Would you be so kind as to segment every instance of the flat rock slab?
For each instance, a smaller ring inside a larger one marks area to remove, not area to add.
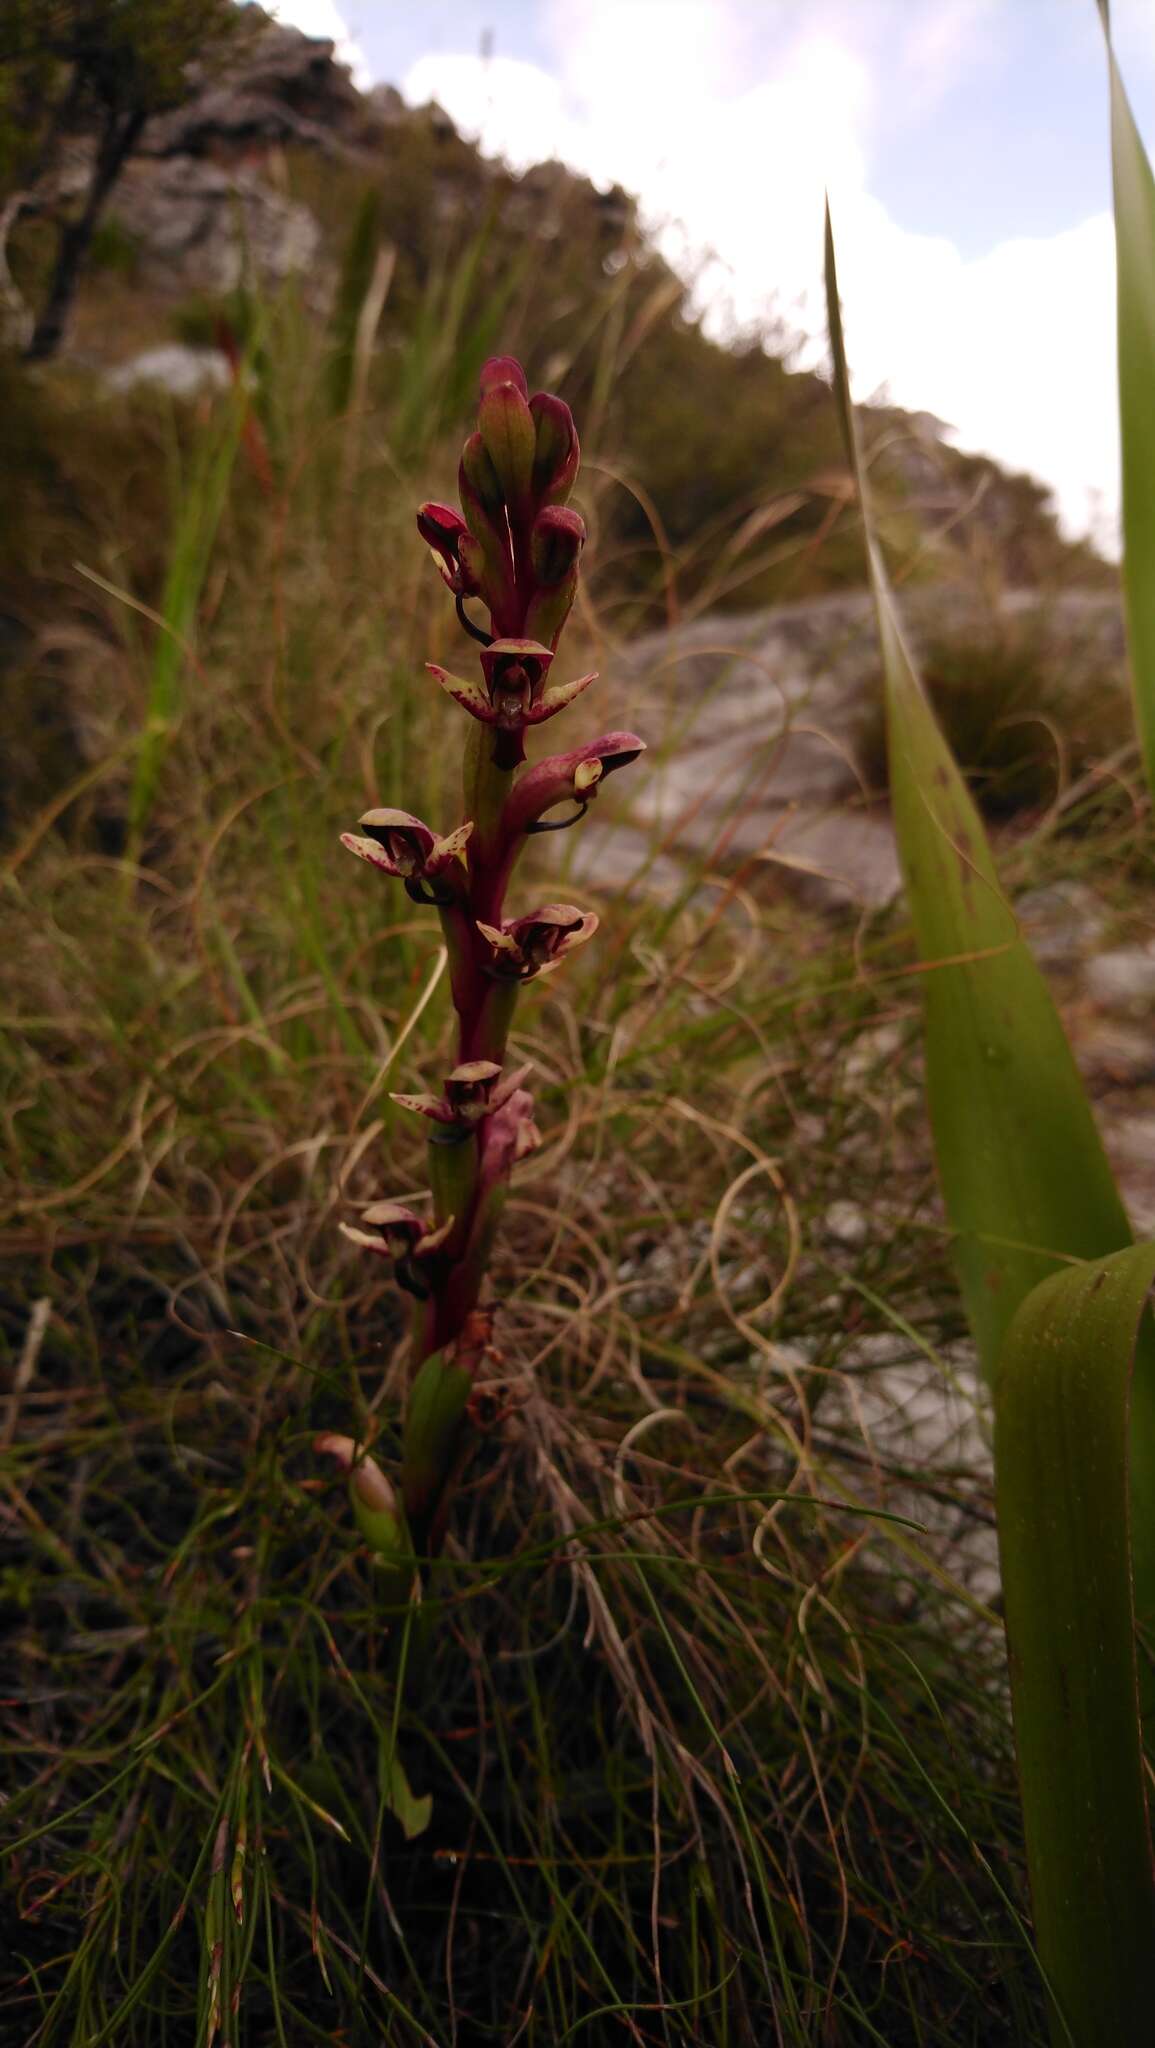
[[[613,679],[614,723],[638,729],[651,749],[636,773],[628,810],[611,805],[617,830],[597,846],[598,873],[625,881],[644,859],[640,842],[660,842],[662,855],[729,870],[748,862],[772,866],[785,884],[821,906],[879,907],[894,898],[900,878],[886,798],[868,788],[861,762],[863,734],[881,689],[875,620],[869,594],[855,591],[734,617],[714,615],[654,634],[600,660]],[[1007,622],[1024,620],[1055,648],[1056,665],[1073,689],[1119,675],[1123,659],[1122,621],[1114,595],[1077,592],[1046,601],[1034,592],[1011,592],[998,608]],[[926,634],[975,636],[990,628],[991,614],[964,591],[936,587],[903,594],[903,612],[916,652]]]

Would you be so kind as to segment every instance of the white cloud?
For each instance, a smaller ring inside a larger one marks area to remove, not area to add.
[[[295,27],[306,35],[334,40],[338,59],[350,67],[356,84],[364,91],[372,82],[372,75],[364,52],[356,35],[356,22],[350,25],[335,0],[274,0],[267,10],[283,25]]]
[[[505,57],[425,56],[402,83],[412,103],[436,97],[462,128],[518,169],[554,154],[603,184],[616,180],[635,192],[668,257],[698,279],[715,321],[756,319],[774,309],[810,335],[809,361],[821,360],[823,321],[820,275],[823,191],[830,190],[835,217],[844,308],[857,393],[865,398],[884,385],[897,403],[935,413],[956,427],[960,443],[1035,474],[1052,487],[1066,528],[1111,540],[1119,495],[1114,377],[1113,235],[1109,216],[1098,216],[1061,235],[1005,242],[981,257],[965,259],[950,241],[902,230],[869,190],[869,145],[875,123],[889,115],[898,78],[932,98],[966,60],[987,61],[1005,0],[946,0],[931,18],[905,0],[811,0],[805,12],[780,6],[773,59],[752,66],[748,15],[720,0],[552,0],[545,17],[557,55],[557,72]]]

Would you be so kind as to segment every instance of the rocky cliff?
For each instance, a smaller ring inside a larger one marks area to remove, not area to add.
[[[708,582],[717,558],[702,553],[702,533],[715,528],[728,563],[717,594],[724,605],[742,607],[860,580],[858,542],[838,514],[846,480],[828,391],[815,375],[794,372],[754,335],[729,350],[710,342],[687,315],[682,287],[647,242],[628,194],[599,190],[554,162],[517,177],[480,157],[437,106],[410,110],[391,86],[359,93],[329,43],[271,23],[242,45],[227,70],[193,75],[186,104],[151,121],[111,200],[70,336],[72,361],[134,377],[133,361],[180,392],[222,378],[222,364],[172,356],[172,345],[211,344],[214,317],[245,284],[272,291],[291,281],[314,318],[325,319],[363,207],[396,259],[380,340],[382,358],[428,314],[431,279],[468,268],[471,279],[467,317],[518,349],[542,380],[564,388],[606,452],[642,485],[686,586]],[[889,409],[877,412],[878,482],[893,500],[898,544],[929,553],[986,554],[1013,584],[1103,574],[1092,552],[1061,541],[1040,486],[950,448],[938,421]],[[656,581],[661,565],[649,515],[636,500],[619,505],[613,538],[629,556],[634,584]],[[53,172],[60,207],[76,202],[91,145],[83,133],[69,136]],[[12,273],[35,295],[38,223],[33,219],[13,232]]]

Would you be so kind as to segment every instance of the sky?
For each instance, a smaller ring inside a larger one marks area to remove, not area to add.
[[[826,363],[821,285],[823,193],[833,207],[844,315],[856,397],[879,395],[946,421],[959,445],[1036,475],[1052,489],[1064,528],[1114,549],[1119,508],[1114,348],[1114,270],[1105,54],[1094,0],[420,0],[281,0],[275,12],[310,33],[337,37],[359,83],[392,82],[413,105],[436,98],[463,131],[516,168],[556,155],[603,186],[616,181],[635,194],[664,254],[685,273],[713,332],[768,319],[786,321],[804,365]],[[1155,0],[1112,0],[1114,44],[1148,148],[1155,148]]]

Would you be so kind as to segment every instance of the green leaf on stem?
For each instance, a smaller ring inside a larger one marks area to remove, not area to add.
[[[405,1417],[401,1477],[401,1488],[406,1514],[417,1541],[426,1529],[453,1466],[466,1407],[473,1384],[472,1375],[463,1367],[449,1362],[438,1352],[423,1360],[411,1388]]]
[[[927,1090],[941,1185],[952,1230],[967,1311],[988,1379],[992,1379],[1004,1334],[1023,1298],[1065,1258],[1096,1258],[1130,1244],[1130,1228],[1070,1049],[1050,994],[1001,887],[982,822],[936,721],[908,652],[873,526],[850,391],[837,290],[833,234],[826,214],[826,284],[836,395],[863,514],[868,561],[881,641],[894,824],[918,950],[924,1000]]]
[[[1144,1244],[1054,1275],[1027,1296],[1008,1333],[996,1381],[996,1457],[998,1517],[1016,1736],[1037,1944],[1055,2004],[1053,2040],[1094,2048],[1147,2040],[1155,2012],[1155,1889],[1140,1730],[1129,1506],[1129,1416],[1132,1386],[1149,1400],[1155,1381],[1155,1354],[1146,1304],[1155,1274],[1155,1245]]]
[[[1111,44],[1107,6],[1100,0],[1109,64],[1112,163],[1117,261],[1117,340],[1122,470],[1123,586],[1134,697],[1148,785],[1155,792],[1155,178],[1136,125]]]

